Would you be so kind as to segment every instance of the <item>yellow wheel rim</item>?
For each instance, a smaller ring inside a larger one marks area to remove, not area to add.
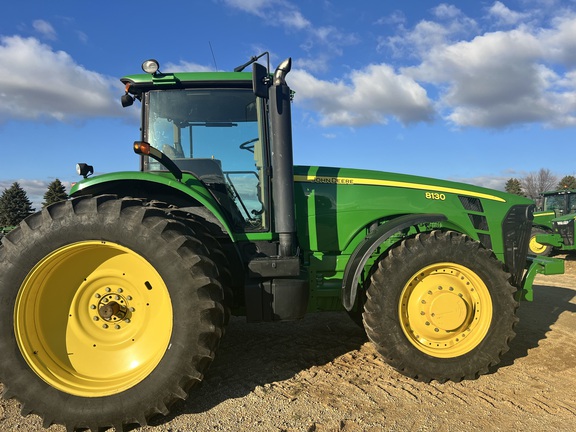
[[[547,246],[536,241],[535,235],[530,238],[529,244],[529,248],[532,253],[536,254],[540,254],[542,253],[546,250]]]
[[[40,261],[27,276],[20,289],[15,304],[15,334],[19,348],[32,370],[48,384],[66,393],[86,397],[99,397],[118,393],[134,386],[151,373],[161,360],[170,342],[173,316],[171,300],[166,285],[154,267],[134,251],[115,243],[99,241],[85,241],[63,247],[53,252]]]
[[[487,287],[478,275],[467,267],[452,263],[439,263],[424,268],[412,276],[402,291],[399,306],[400,323],[404,333],[410,342],[421,351],[431,356],[441,358],[451,358],[466,354],[480,344],[488,332],[492,319],[492,301]]]

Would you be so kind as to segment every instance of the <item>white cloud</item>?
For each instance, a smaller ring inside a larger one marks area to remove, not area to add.
[[[576,47],[571,36],[576,30],[576,18],[561,21],[556,28],[540,30],[522,26],[512,30],[486,33],[471,40],[448,44],[438,44],[424,56],[420,65],[401,71],[419,82],[429,82],[442,91],[438,102],[445,112],[446,118],[457,126],[467,126],[497,128],[526,123],[541,122],[549,126],[572,125],[576,123],[575,99],[576,91],[573,84],[571,71],[561,72],[574,60],[571,47]]]
[[[0,122],[12,119],[49,119],[61,121],[90,117],[123,115],[118,98],[121,85],[115,78],[110,78],[96,72],[90,71],[78,64],[65,51],[54,51],[50,46],[40,43],[37,39],[13,36],[0,38]]]
[[[33,28],[44,37],[49,40],[53,40],[57,39],[56,32],[51,24],[46,21],[42,20],[35,20],[33,23]]]
[[[363,126],[371,124],[386,124],[389,117],[393,117],[403,123],[410,123],[431,120],[434,113],[430,102],[424,89],[409,77],[397,74],[389,65],[369,65],[365,70],[352,72],[346,81],[328,82],[316,78],[306,71],[300,70],[293,71],[290,76],[291,87],[296,91],[296,103],[315,110],[319,113],[321,124],[326,126],[330,125]]]
[[[261,17],[265,16],[264,11],[270,7],[278,1],[275,0],[223,0],[224,3],[232,7]]]
[[[521,13],[513,11],[500,2],[495,2],[489,10],[490,27],[505,25],[507,29],[499,31],[481,31],[479,23],[466,16],[456,6],[441,4],[431,10],[433,20],[421,20],[411,30],[400,25],[393,36],[384,42],[404,64],[409,57],[416,66],[391,68],[387,63],[374,64],[353,72],[346,78],[329,81],[314,77],[310,72],[323,73],[329,69],[332,52],[326,53],[313,62],[314,56],[294,62],[300,68],[306,68],[308,72],[296,71],[289,77],[296,92],[296,103],[318,112],[320,124],[355,126],[386,123],[391,116],[403,123],[430,120],[434,114],[433,107],[441,113],[446,121],[458,127],[501,128],[532,123],[540,123],[549,127],[576,126],[576,14],[563,11],[561,18],[553,19],[547,27],[538,26],[535,21],[519,24],[538,15],[533,10]],[[383,47],[383,38],[375,36],[378,47]]]
[[[453,5],[449,5],[444,3],[439,5],[433,9],[433,14],[439,18],[443,19],[446,18],[452,19],[457,17],[461,15],[461,11]]]
[[[310,50],[319,44],[325,52],[327,50],[338,56],[342,55],[341,47],[359,43],[358,38],[353,34],[345,33],[334,27],[315,25],[307,18],[302,13],[294,3],[286,0],[220,0],[230,7],[265,19],[265,23],[274,26],[278,26],[284,28],[287,33],[293,34],[299,32],[303,38],[307,38],[301,45],[302,50]]]
[[[489,15],[496,18],[498,24],[505,25],[513,25],[518,23],[524,20],[529,17],[529,13],[521,13],[513,11],[499,1],[496,1],[489,9]]]
[[[493,176],[481,176],[464,178],[460,177],[456,178],[454,177],[447,179],[450,180],[465,183],[497,190],[504,191],[506,182],[511,178],[502,176],[495,175]]]
[[[285,14],[281,14],[278,18],[286,27],[291,28],[298,30],[304,29],[310,27],[311,23],[297,10],[290,10]]]
[[[541,31],[539,35],[546,50],[546,58],[552,61],[560,63],[572,68],[576,67],[576,15],[573,13],[554,20],[555,27]]]
[[[457,8],[451,5],[442,4],[431,10],[437,20],[422,20],[416,24],[412,30],[400,27],[395,35],[380,40],[378,44],[380,48],[388,46],[397,57],[425,56],[430,50],[443,45],[461,40],[465,37],[478,33],[478,25],[476,21],[466,16]]]

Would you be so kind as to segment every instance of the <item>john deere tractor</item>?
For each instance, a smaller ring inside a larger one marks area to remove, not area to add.
[[[541,201],[540,210],[534,212],[534,218],[529,248],[529,253],[535,255],[548,256],[554,251],[573,250],[574,242],[566,241],[562,241],[549,237],[541,237],[542,242],[547,239],[547,243],[541,243],[536,237],[546,234],[553,234],[557,229],[554,224],[554,220],[558,217],[562,221],[572,219],[566,216],[576,214],[576,189],[563,189],[561,190],[544,192],[541,197]],[[561,221],[560,225],[565,225]]]
[[[151,416],[168,413],[170,406],[201,382],[215,355],[231,314],[244,315],[249,322],[295,320],[310,312],[342,310],[362,325],[384,361],[403,374],[423,382],[474,379],[499,362],[515,334],[517,301],[531,298],[535,274],[563,273],[563,261],[541,257],[527,258],[534,206],[528,199],[493,190],[447,181],[385,172],[317,166],[292,166],[291,102],[293,93],[285,81],[292,64],[288,58],[274,72],[257,62],[259,55],[232,72],[164,73],[154,59],[143,63],[144,73],[124,77],[123,105],[142,104],[141,136],[132,146],[140,161],[140,171],[94,175],[92,166],[80,163],[77,170],[84,178],[71,188],[69,200],[51,205],[26,219],[2,239],[0,249],[0,375],[5,397],[19,399],[24,414],[37,413],[46,425],[62,423],[70,430],[88,428],[95,431],[112,426],[119,430],[130,424],[145,425]],[[241,71],[252,63],[252,72]]]

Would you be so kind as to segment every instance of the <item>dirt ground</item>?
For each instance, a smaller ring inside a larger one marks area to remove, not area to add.
[[[361,330],[343,313],[312,314],[298,322],[274,324],[246,324],[242,318],[232,318],[226,337],[202,386],[194,390],[188,400],[177,404],[169,417],[155,419],[150,426],[132,429],[137,432],[230,431],[327,432],[346,431],[576,431],[576,256],[567,256],[565,275],[537,277],[534,303],[522,303],[519,312],[520,322],[511,348],[496,369],[474,381],[442,384],[423,384],[404,377],[382,362]],[[18,402],[1,400],[0,405],[0,431],[43,431],[38,416],[20,417]],[[55,432],[65,431],[62,426],[52,426],[49,430]]]

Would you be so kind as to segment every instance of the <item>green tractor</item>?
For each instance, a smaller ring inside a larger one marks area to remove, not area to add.
[[[553,219],[552,222],[552,232],[539,234],[535,236],[535,241],[545,247],[558,251],[563,251],[570,252],[576,250],[576,245],[574,236],[575,232],[576,218],[576,213],[572,213]]]
[[[564,189],[543,193],[540,202],[540,206],[541,210],[534,212],[534,218],[529,246],[529,253],[535,255],[548,256],[555,251],[573,250],[573,243],[563,241],[559,242],[555,239],[546,237],[540,239],[553,242],[543,243],[537,240],[537,237],[545,234],[553,234],[556,230],[553,221],[557,218],[561,218],[576,213],[576,189]]]
[[[85,178],[72,187],[69,200],[56,203],[31,216],[3,238],[0,247],[0,380],[4,385],[4,397],[20,400],[23,414],[37,413],[47,426],[59,422],[70,430],[88,428],[95,431],[112,426],[121,431],[128,424],[145,425],[154,414],[168,414],[171,405],[199,383],[213,360],[231,314],[244,315],[249,322],[296,320],[311,312],[344,310],[363,327],[384,360],[401,373],[423,382],[474,379],[498,363],[515,335],[517,301],[532,298],[532,285],[535,275],[563,273],[563,261],[541,257],[527,258],[534,205],[526,198],[460,183],[392,173],[317,166],[292,166],[291,102],[293,93],[285,81],[292,64],[289,58],[274,71],[258,63],[259,55],[233,72],[163,73],[154,59],[143,63],[144,74],[125,76],[124,107],[140,101],[142,109],[141,138],[132,145],[140,160],[140,171],[94,175],[92,166],[80,163],[77,170]],[[252,63],[252,72],[241,71]]]

